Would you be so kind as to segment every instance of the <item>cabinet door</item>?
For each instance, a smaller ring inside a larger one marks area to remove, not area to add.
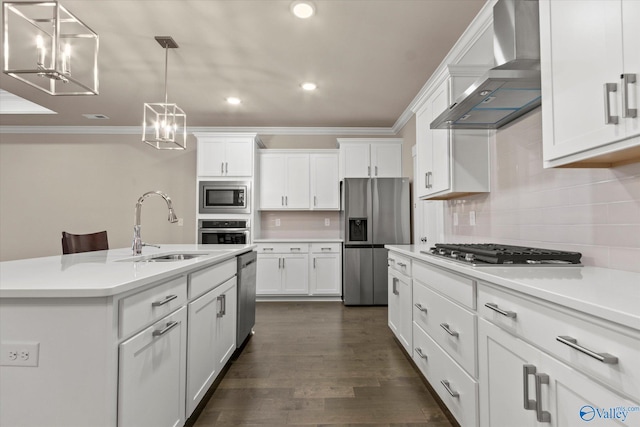
[[[339,162],[337,154],[312,154],[310,158],[311,204],[311,209],[339,209],[339,177],[338,172]]]
[[[426,196],[430,194],[429,183],[429,172],[431,172],[433,159],[431,147],[431,134],[430,123],[433,116],[431,104],[427,101],[416,114],[416,157],[414,175],[414,183],[417,199]]]
[[[344,178],[369,178],[371,173],[370,164],[370,145],[363,143],[352,143],[350,144],[341,144],[342,149],[341,154],[343,156],[344,168]]]
[[[216,343],[217,349],[216,360],[219,372],[223,368],[227,361],[230,359],[236,348],[236,324],[237,302],[237,279],[234,277],[215,289],[218,294],[217,299],[220,307],[216,325]]]
[[[370,148],[371,164],[371,177],[402,177],[402,146],[398,144],[372,143]]]
[[[400,323],[400,308],[399,283],[399,279],[389,271],[388,276],[388,325],[396,337],[399,337]]]
[[[431,161],[426,162],[431,165],[431,174],[428,179],[429,186],[428,191],[429,194],[437,193],[446,190],[450,188],[450,161],[450,137],[451,131],[444,129],[436,129],[431,131],[427,140],[431,150]],[[449,108],[449,81],[447,78],[437,89],[428,101],[431,105],[429,109],[433,115],[429,123],[442,112]],[[429,152],[429,147],[426,151]]]
[[[187,418],[191,415],[217,376],[218,372],[216,332],[218,320],[217,316],[220,310],[217,298],[218,294],[217,288],[212,290],[189,304],[188,309],[189,326],[188,330],[187,369]]]
[[[286,171],[285,168],[285,156],[278,154],[262,154],[260,157],[260,179],[259,183],[260,189],[260,209],[269,209],[273,208],[280,209],[284,208],[285,184]]]
[[[413,342],[412,336],[413,330],[412,288],[411,281],[406,278],[400,277],[398,285],[400,295],[398,304],[399,312],[399,339],[409,354],[412,354],[413,350],[412,348]]]
[[[285,204],[285,208],[292,209],[309,209],[310,205],[310,190],[309,167],[309,154],[290,154],[286,156],[286,177]]]
[[[622,23],[624,46],[623,59],[624,73],[630,73],[635,74],[636,82],[627,86],[629,93],[630,100],[635,100],[632,107],[639,110],[635,118],[628,117],[624,119],[626,126],[627,135],[631,137],[640,135],[640,24],[640,3],[636,0],[623,0],[622,5]]]
[[[605,124],[605,99],[603,87],[605,83],[614,83],[618,90],[608,96],[612,115],[619,115],[620,91],[620,75],[623,69],[622,50],[621,2],[608,0],[590,1],[540,1],[541,50],[544,147],[544,160],[555,159],[609,143],[624,138],[624,125]],[[637,16],[633,25],[637,27]]]
[[[528,393],[528,400],[535,400],[534,380],[532,375],[526,376],[528,386],[525,386],[524,365],[538,366],[540,352],[514,336],[510,335],[483,319],[479,319],[478,325],[479,343],[479,370],[480,386],[480,405],[481,427],[517,426],[521,427],[538,426],[535,410],[531,409],[524,409],[525,393]]]
[[[256,294],[258,295],[264,295],[277,294],[281,292],[282,260],[282,254],[257,254]]]
[[[139,426],[170,427],[183,425],[185,420],[185,384],[187,328],[187,319],[186,308],[184,307],[119,345],[118,415],[118,427]]]
[[[231,139],[226,142],[225,176],[249,177],[253,175],[252,165],[253,153],[253,141],[250,139]]]
[[[282,294],[309,294],[308,277],[309,277],[308,254],[282,254],[283,269],[282,270]]]
[[[334,253],[332,254],[311,254],[312,259],[310,267],[311,271],[310,276],[310,293],[313,295],[341,295],[341,258],[339,254]]]
[[[225,150],[226,152],[225,143],[222,141],[200,140],[197,145],[197,175],[206,177],[207,176],[211,177],[222,176],[224,175],[226,157]]]

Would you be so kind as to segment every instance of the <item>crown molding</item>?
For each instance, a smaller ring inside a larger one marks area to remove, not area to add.
[[[189,133],[226,132],[239,132],[254,133],[262,135],[396,135],[394,128],[384,127],[189,127]],[[138,126],[0,126],[0,134],[60,134],[107,135],[134,135],[141,134],[142,128]]]

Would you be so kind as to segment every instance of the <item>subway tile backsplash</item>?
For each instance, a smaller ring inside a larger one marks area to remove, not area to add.
[[[583,253],[582,264],[640,272],[640,162],[608,169],[542,168],[541,110],[536,110],[515,123],[496,132],[491,141],[491,192],[444,202],[444,240],[455,242],[491,242],[577,251]],[[476,213],[476,226],[470,226],[469,214],[472,210]],[[453,226],[453,213],[458,213],[458,226]]]

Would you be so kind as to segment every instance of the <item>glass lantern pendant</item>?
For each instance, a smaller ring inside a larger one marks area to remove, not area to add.
[[[144,107],[143,130],[142,141],[152,146],[157,149],[174,150],[182,150],[186,149],[186,115],[183,110],[173,103],[168,103],[167,84],[168,54],[168,49],[179,47],[171,37],[164,37],[156,36],[155,38],[161,46],[165,48],[165,103],[145,103]]]
[[[41,2],[3,2],[4,15],[3,30],[4,43],[3,48],[3,72],[51,95],[98,95],[98,35],[56,1]]]

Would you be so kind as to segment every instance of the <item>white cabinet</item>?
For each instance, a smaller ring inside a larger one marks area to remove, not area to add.
[[[483,382],[481,386],[480,401],[481,427],[510,426],[577,426],[586,423],[599,426],[611,425],[625,418],[625,425],[634,425],[640,421],[640,412],[624,412],[619,409],[638,407],[639,403],[593,380],[580,371],[561,362],[486,320],[482,319],[479,322],[479,347],[481,375]]]
[[[340,210],[339,177],[338,170],[339,164],[339,160],[337,152],[323,154],[321,153],[314,153],[310,154],[310,185],[311,209],[326,210]]]
[[[298,210],[339,210],[339,202],[338,154],[336,150],[263,150],[259,156],[260,162],[259,201],[260,209],[279,210],[285,209]]]
[[[433,88],[429,96],[416,112],[416,135],[417,167],[414,175],[417,197],[424,199],[447,199],[471,193],[489,192],[489,147],[488,130],[462,130],[430,129],[430,123],[445,110],[449,108],[450,102],[463,91],[481,74],[480,69],[474,68],[450,66],[447,74],[441,77],[441,82]]]
[[[236,278],[232,277],[224,283],[188,304],[189,325],[188,330],[188,347],[187,351],[188,367],[186,388],[187,398],[187,417],[191,415],[217,377],[235,349],[236,309],[237,297]]]
[[[412,281],[410,276],[411,272],[411,260],[390,252],[388,260],[388,281],[389,285],[388,290],[388,323],[390,328],[408,353],[412,354],[413,350],[412,299]]]
[[[543,145],[543,159],[546,167],[564,166],[579,167],[608,167],[620,162],[640,161],[640,119],[637,112],[640,100],[640,3],[634,0],[569,1],[540,1],[542,97]],[[635,113],[625,111],[625,106],[636,109]]]
[[[311,253],[310,269],[309,276],[309,291],[310,295],[326,295],[341,296],[341,290],[342,266],[341,247],[341,243],[313,243],[310,245]]]
[[[309,209],[310,205],[309,153],[266,153],[262,152],[260,156],[260,209]]]
[[[395,138],[391,139],[340,138],[337,140],[340,151],[340,178],[393,177],[402,177],[402,139]]]
[[[183,425],[185,420],[185,376],[187,332],[187,310],[183,307],[119,345],[118,421],[118,427],[135,426],[163,426],[170,427]]]
[[[309,243],[300,243],[286,244],[278,243],[276,244],[258,244],[256,289],[257,295],[307,295],[309,291]]]
[[[196,133],[197,141],[197,175],[200,177],[249,177],[253,176],[254,166],[254,152],[255,146],[258,140],[255,134],[230,134]]]

